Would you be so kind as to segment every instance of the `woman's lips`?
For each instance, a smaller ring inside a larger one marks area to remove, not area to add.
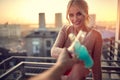
[[[81,21],[78,21],[73,23],[76,25],[82,24],[81,23]]]

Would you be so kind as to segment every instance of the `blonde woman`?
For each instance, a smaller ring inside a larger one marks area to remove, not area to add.
[[[53,46],[51,50],[51,56],[55,58],[58,58],[59,55],[64,48],[69,48],[69,47],[72,43],[69,37],[70,32],[71,33],[75,35],[76,37],[77,35],[81,30],[87,33],[86,34],[86,35],[83,41],[81,42],[80,40],[80,43],[84,45],[87,49],[89,53],[93,60],[94,64],[91,69],[93,78],[93,80],[102,80],[101,69],[101,56],[102,42],[102,38],[100,33],[94,29],[89,27],[88,26],[89,21],[88,6],[85,0],[70,0],[67,7],[66,17],[70,24],[71,25],[66,26],[66,25],[62,27],[59,33]],[[68,74],[67,76],[68,80],[85,80],[86,76],[90,73],[90,69],[85,68],[83,61],[79,60],[78,63],[74,64],[72,68]],[[83,52],[82,54],[84,54]]]

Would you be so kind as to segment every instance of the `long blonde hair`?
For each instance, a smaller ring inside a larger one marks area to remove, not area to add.
[[[74,5],[78,7],[80,10],[80,11],[85,18],[85,22],[84,22],[86,26],[88,24],[89,20],[88,7],[88,6],[85,0],[71,0],[68,2],[66,14],[66,18],[69,22],[69,17],[68,16],[70,7]]]

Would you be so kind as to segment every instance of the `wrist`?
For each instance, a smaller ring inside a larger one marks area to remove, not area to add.
[[[61,74],[65,73],[66,71],[67,70],[65,65],[60,63],[56,63],[55,67],[59,70],[60,70]]]

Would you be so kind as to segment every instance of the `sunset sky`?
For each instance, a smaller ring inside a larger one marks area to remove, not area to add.
[[[66,7],[69,0],[0,0],[0,23],[6,23],[4,22],[15,23],[38,23],[38,14],[42,12],[42,13],[44,12],[46,16],[45,15],[46,19],[46,22],[49,23],[54,23],[55,13],[62,13],[62,17],[64,21],[65,19]],[[117,11],[117,0],[86,0],[88,4],[89,8],[89,14],[96,14],[96,20],[99,21],[116,21],[117,15],[116,17]]]

